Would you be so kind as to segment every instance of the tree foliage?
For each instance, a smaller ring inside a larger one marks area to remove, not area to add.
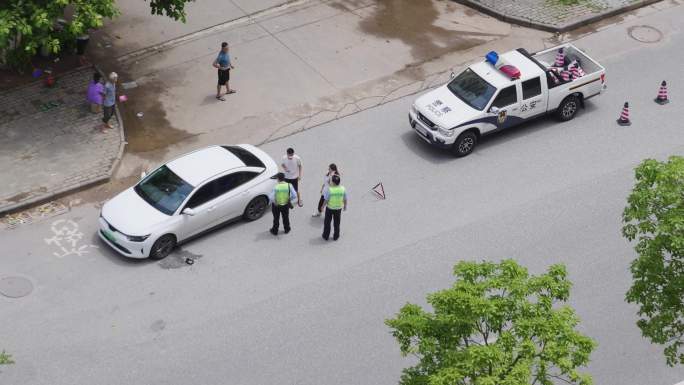
[[[672,156],[665,162],[648,159],[642,162],[635,170],[636,183],[628,199],[628,204],[623,213],[623,235],[630,241],[636,240],[635,249],[638,255],[632,262],[630,267],[634,282],[626,295],[627,302],[638,304],[640,319],[636,322],[643,335],[655,343],[665,345],[664,352],[668,365],[684,364],[684,283],[684,157]]]
[[[47,47],[49,52],[56,53],[60,51],[66,42],[72,42],[79,36],[85,34],[88,30],[102,27],[104,17],[114,17],[118,12],[114,5],[114,0],[10,0],[0,3],[0,48],[9,49],[14,41],[17,47],[10,51],[21,58],[27,58],[34,54],[42,47]],[[56,21],[65,17],[65,10],[68,6],[73,14],[66,23],[61,24]]]
[[[13,362],[12,357],[9,353],[8,355],[4,350],[2,351],[0,351],[0,365],[5,364],[14,364],[14,360]]]
[[[112,18],[118,15],[119,11],[115,5],[115,0],[2,0],[0,4],[0,51],[5,50],[9,52],[10,61],[20,64],[26,61],[42,47],[46,47],[50,53],[58,53],[67,45],[72,43],[78,37],[102,26],[105,18]],[[164,15],[185,22],[185,5],[189,0],[150,0],[151,14]],[[66,18],[64,12],[68,9],[71,16]],[[56,22],[64,17],[66,24]]]
[[[429,313],[416,304],[405,304],[394,319],[386,320],[404,355],[413,354],[419,359],[418,365],[403,370],[402,385],[552,385],[560,380],[573,384],[586,385],[593,384],[590,375],[578,372],[578,368],[587,364],[595,344],[592,339],[579,333],[575,328],[580,321],[570,307],[557,305],[568,300],[571,286],[564,265],[552,265],[544,275],[530,276],[525,268],[510,259],[497,264],[486,262],[459,262],[453,271],[456,281],[452,287],[428,295],[427,300],[434,311]]]
[[[186,16],[185,7],[186,3],[195,0],[150,0],[150,5],[152,14],[165,15],[174,19],[175,20],[179,20],[185,23],[186,21]]]

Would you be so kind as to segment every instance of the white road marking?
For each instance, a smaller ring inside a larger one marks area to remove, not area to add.
[[[44,241],[49,245],[55,245],[58,251],[52,253],[58,258],[62,258],[71,255],[81,256],[87,254],[90,248],[97,248],[98,246],[90,244],[80,244],[84,234],[80,231],[77,223],[69,219],[60,219],[53,222],[51,226],[51,230],[54,235],[50,238],[45,238]]]

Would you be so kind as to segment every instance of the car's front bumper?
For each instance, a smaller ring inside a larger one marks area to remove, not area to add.
[[[434,146],[447,149],[453,145],[454,139],[450,137],[450,143],[448,139],[443,137],[437,132],[432,130],[426,127],[410,110],[408,115],[409,119],[409,122],[411,126],[418,135],[420,137],[425,141],[429,143]]]
[[[131,242],[126,236],[110,226],[104,218],[100,217],[99,220],[99,228],[98,233],[99,237],[113,249],[123,256],[131,258],[142,259],[147,258],[151,247],[149,244],[151,242],[150,238],[142,242]]]

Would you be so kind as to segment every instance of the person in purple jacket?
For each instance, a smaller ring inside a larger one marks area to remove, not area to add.
[[[90,105],[91,112],[96,113],[102,113],[102,108],[104,91],[104,87],[101,81],[101,74],[96,71],[93,75],[93,81],[89,84],[87,92],[87,100]]]

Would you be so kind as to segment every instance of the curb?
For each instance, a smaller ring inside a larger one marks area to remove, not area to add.
[[[640,0],[626,6],[609,9],[605,11],[583,17],[569,23],[562,24],[558,25],[545,23],[506,14],[491,8],[474,0],[452,0],[452,1],[465,5],[502,21],[526,27],[554,33],[564,33],[593,23],[608,18],[662,1],[663,0]]]
[[[120,164],[123,154],[125,146],[125,135],[124,124],[120,114],[119,108],[115,108],[116,117],[119,123],[120,144],[118,152],[116,157],[113,161],[106,175],[97,177],[74,185],[61,188],[12,204],[0,207],[0,216],[2,216],[16,212],[36,204],[56,199],[82,189],[88,188],[103,183],[110,181],[113,174]],[[81,66],[61,74],[57,78],[79,71],[89,68],[93,68],[104,76],[104,74],[95,64]],[[6,91],[9,92],[33,85],[34,81],[30,83],[18,86]],[[35,81],[40,83],[40,80]]]

